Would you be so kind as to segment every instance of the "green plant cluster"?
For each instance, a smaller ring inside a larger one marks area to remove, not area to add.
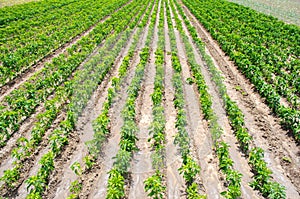
[[[62,7],[70,4],[76,2],[76,0],[67,0],[63,2],[61,2],[54,0],[48,0],[50,1],[36,2],[29,2],[25,4],[21,4],[12,6],[2,7],[0,10],[0,27],[4,27],[13,22],[15,22],[19,20],[24,20],[39,16],[40,15],[45,12],[48,12],[54,9],[59,9]]]

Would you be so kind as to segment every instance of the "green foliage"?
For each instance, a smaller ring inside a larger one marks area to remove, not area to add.
[[[265,15],[244,7],[224,1],[217,1],[207,0],[199,2],[183,0],[183,2],[211,34],[213,38],[217,40],[223,50],[235,63],[239,69],[254,85],[256,89],[265,100],[274,113],[281,118],[282,125],[293,133],[296,140],[298,141],[300,136],[299,107],[299,74],[299,58],[295,55],[299,54],[299,48],[295,46],[297,39],[293,36],[300,33],[300,28],[292,25],[284,24],[276,19]],[[280,98],[284,98],[289,102],[290,106],[285,106],[281,105]],[[269,30],[267,35],[261,35],[265,30]],[[193,33],[191,37],[197,37]],[[239,20],[228,20],[234,18]],[[199,42],[197,46],[202,46]],[[203,46],[201,51],[204,52]]]
[[[78,176],[80,176],[82,174],[82,170],[81,166],[79,162],[75,162],[70,166],[72,167],[70,167],[73,172]]]
[[[196,175],[200,173],[200,166],[193,160],[191,156],[187,156],[187,157],[184,161],[181,167],[178,169],[180,174],[183,174],[184,178],[188,185],[192,184],[196,177]]]
[[[82,188],[82,184],[77,181],[79,180],[76,180],[72,182],[70,188],[70,192],[75,195],[78,195],[80,192]]]
[[[88,155],[84,157],[84,161],[86,166],[86,169],[89,170],[92,168],[95,163],[94,161],[95,161],[94,157],[93,157],[89,155]]]
[[[120,199],[124,197],[125,195],[124,184],[125,186],[124,179],[124,178],[120,172],[116,169],[112,169],[109,173],[108,186],[106,198],[109,199]]]
[[[162,174],[158,171],[156,171],[156,173],[148,178],[144,181],[145,186],[144,187],[146,192],[148,192],[148,196],[154,199],[162,199],[164,195],[164,190],[165,192],[166,188],[162,183]]]
[[[18,181],[17,180],[20,178],[20,174],[19,171],[17,167],[14,167],[14,168],[7,170],[4,171],[4,174],[0,179],[2,181],[10,188],[13,188],[14,187],[14,183]]]
[[[187,190],[187,198],[190,199],[206,199],[206,196],[202,195],[201,196],[198,192],[198,186],[194,181],[192,184],[188,186],[186,192]]]

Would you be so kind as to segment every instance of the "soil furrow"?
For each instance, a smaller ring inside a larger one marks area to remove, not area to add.
[[[52,52],[51,52],[35,64],[31,66],[15,78],[4,85],[0,87],[1,88],[0,93],[0,101],[3,101],[4,97],[8,95],[14,90],[18,88],[31,77],[36,73],[42,69],[44,68],[45,64],[50,63],[53,58],[57,57],[61,54],[66,52],[68,48],[72,47],[75,44],[83,37],[88,35],[98,24],[103,23],[110,18],[110,17],[113,13],[117,12],[122,8],[132,2],[132,0],[130,0],[119,8],[110,14],[110,15],[106,16],[98,22],[93,25],[87,29],[87,30],[71,39],[71,40]]]
[[[171,47],[170,42],[168,25],[167,24],[167,20],[165,20],[165,50],[166,48],[165,57],[165,63],[164,94],[165,99],[164,103],[166,122],[166,126],[165,130],[166,134],[166,161],[167,173],[166,177],[167,181],[167,198],[171,198],[178,199],[185,198],[184,195],[186,188],[185,182],[182,175],[180,175],[178,170],[182,164],[182,159],[180,155],[179,148],[174,143],[174,137],[177,133],[175,125],[176,119],[176,110],[173,104],[173,100],[175,97],[174,90],[172,82],[173,72],[171,57]],[[165,10],[165,19],[167,19],[166,12],[166,7]]]

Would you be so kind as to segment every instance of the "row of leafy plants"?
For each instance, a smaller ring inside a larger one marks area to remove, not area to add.
[[[161,5],[159,16],[158,33],[158,47],[155,53],[155,59],[156,73],[154,83],[154,90],[151,96],[153,105],[152,110],[153,120],[150,128],[148,133],[152,136],[147,140],[151,143],[152,151],[152,156],[151,154],[152,162],[152,166],[155,171],[155,173],[149,177],[144,181],[144,188],[147,193],[149,197],[156,199],[163,198],[165,193],[166,187],[163,182],[164,180],[164,174],[163,172],[165,164],[165,145],[166,141],[165,136],[165,129],[166,119],[164,114],[163,99],[164,87],[163,83],[164,73],[164,49],[165,44],[164,29],[164,1],[161,1]]]
[[[0,86],[2,86],[6,83],[22,73],[25,70],[29,68],[39,60],[52,53],[56,49],[63,45],[96,23],[101,19],[118,9],[127,2],[126,0],[120,1],[116,0],[112,1],[100,1],[95,4],[95,2],[90,0],[83,2],[79,1],[65,6],[59,9],[55,9],[45,13],[45,14],[36,18],[23,21],[18,21],[4,28],[1,28],[0,41]]]
[[[124,122],[120,132],[121,136],[121,139],[119,143],[120,148],[115,158],[115,161],[113,167],[109,172],[109,177],[108,181],[107,194],[106,198],[121,198],[125,197],[125,188],[124,190],[125,183],[125,179],[128,174],[128,171],[133,152],[138,150],[136,145],[138,129],[137,125],[135,121],[136,114],[135,105],[135,101],[141,88],[145,67],[148,61],[149,57],[149,48],[144,48],[140,54],[140,62],[136,68],[134,77],[132,81],[127,90],[128,96],[124,107],[122,111],[122,115]]]
[[[175,25],[173,26],[171,15],[170,6],[168,3],[166,6],[166,10],[170,41],[171,43],[171,57],[172,65],[174,72],[172,79],[173,85],[175,91],[174,104],[176,111],[176,120],[175,125],[177,132],[174,138],[174,144],[179,146],[181,156],[183,161],[181,166],[178,170],[180,174],[182,174],[187,186],[186,189],[187,198],[191,199],[195,199],[206,198],[204,195],[200,195],[199,190],[199,186],[196,182],[196,178],[200,172],[200,167],[192,156],[190,149],[190,139],[189,134],[187,130],[187,121],[185,107],[185,103],[183,85],[181,75],[182,67],[177,53],[178,53],[175,35],[174,29]]]
[[[72,95],[69,103],[67,107],[68,112],[67,115],[68,115],[65,121],[61,123],[59,128],[54,130],[49,137],[50,147],[55,154],[60,153],[63,146],[67,144],[68,139],[67,138],[68,134],[73,130],[74,126],[70,124],[72,124],[71,118],[68,116],[71,115],[77,119],[85,105],[89,99],[93,91],[102,80],[105,76],[105,75],[111,68],[115,58],[118,54],[126,42],[130,34],[131,28],[131,24],[129,23],[128,30],[119,37],[117,44],[115,41],[117,37],[117,32],[108,39],[106,45],[107,47],[103,49],[107,52],[100,63],[98,63],[100,59],[99,56],[93,57],[89,62],[85,64],[85,69],[77,72],[76,73],[74,78],[65,84],[67,85],[71,85]],[[42,123],[40,126],[38,122],[36,129],[39,133],[39,137],[37,140],[33,130],[32,134],[32,138],[28,141],[24,138],[21,140],[23,144],[18,147],[17,151],[12,155],[21,157],[22,152],[24,156],[20,162],[11,170],[7,170],[2,178],[3,181],[8,182],[7,185],[12,185],[11,180],[13,176],[9,175],[11,174],[17,173],[14,175],[19,177],[20,173],[14,171],[19,171],[22,166],[22,161],[26,158],[32,154],[37,144],[41,141],[44,134],[47,128],[43,129],[45,127]],[[50,108],[55,108],[59,100]],[[115,45],[112,49],[108,47],[115,43]],[[127,15],[130,10],[127,10],[127,13],[125,12],[122,14]],[[69,125],[65,126],[64,123],[68,123]],[[137,23],[137,21],[132,21],[132,23]],[[127,23],[131,21],[130,17]],[[139,13],[138,17],[142,17]],[[66,87],[66,92],[68,88],[66,85]],[[49,121],[52,118],[48,118]],[[52,125],[50,121],[49,125]],[[15,181],[18,179],[14,179],[14,183]],[[70,130],[67,129],[68,126]],[[40,127],[41,129],[37,129]]]
[[[181,14],[193,40],[201,54],[203,59],[206,63],[212,75],[213,80],[217,86],[222,98],[224,102],[226,112],[230,121],[232,127],[239,143],[241,149],[248,158],[249,165],[250,165],[254,173],[253,180],[250,185],[255,189],[259,190],[265,197],[272,198],[285,198],[285,188],[278,183],[273,181],[271,176],[272,172],[268,167],[267,169],[267,164],[264,160],[264,153],[262,149],[258,147],[253,147],[252,138],[245,126],[244,115],[235,102],[231,100],[227,93],[225,85],[223,83],[223,79],[219,70],[215,66],[210,56],[207,55],[205,51],[205,46],[202,42],[197,33],[196,29],[191,24],[189,20],[185,15],[183,10],[178,3],[177,7],[180,13]],[[221,151],[227,147],[225,143],[221,143]],[[217,153],[220,157],[220,151],[219,153],[217,149]]]
[[[272,85],[266,80],[270,78],[270,71],[276,73],[276,71],[285,70],[292,76],[287,79],[295,81],[294,86],[295,90],[299,91],[299,58],[295,57],[299,52],[299,46],[295,45],[299,39],[298,33],[300,29],[295,26],[282,23],[273,18],[256,12],[256,11],[224,1],[219,1],[217,4],[213,1],[208,0],[204,1],[184,1],[184,3],[196,17],[220,44],[222,48],[230,57],[241,71],[255,86],[260,95],[265,98],[267,104],[280,119],[283,126],[292,132],[297,142],[300,138],[300,113],[297,107],[299,103],[299,98],[294,94],[288,100],[296,101],[294,108],[282,105],[280,101],[282,92],[287,94],[291,91],[283,91],[290,86],[286,82],[287,78],[283,76],[275,77],[277,84]],[[263,35],[257,38],[262,32],[268,35]],[[273,43],[275,47],[268,47],[268,45],[272,46]],[[265,32],[265,29],[271,30]],[[255,34],[258,30],[259,34]],[[266,21],[259,21],[263,19]]]
[[[205,119],[209,121],[209,125],[210,131],[212,135],[216,150],[216,153],[219,159],[219,167],[226,177],[227,190],[221,193],[224,197],[229,198],[237,198],[241,197],[241,180],[242,174],[235,170],[233,166],[233,161],[230,157],[229,150],[229,145],[221,139],[221,135],[223,131],[218,123],[218,119],[215,113],[212,108],[212,98],[208,91],[208,88],[201,72],[200,66],[198,65],[194,54],[192,45],[190,43],[189,39],[184,30],[182,22],[178,15],[173,1],[171,1],[171,6],[176,24],[177,29],[178,29],[184,44],[187,57],[188,63],[191,68],[192,73],[194,79],[191,81],[196,83],[200,95],[199,99],[201,106],[202,111]],[[178,6],[178,4],[175,5]]]
[[[134,7],[140,7],[142,3],[135,2],[124,7],[118,12],[113,14],[108,20],[103,23],[98,25],[88,36],[84,37],[77,43],[68,49],[68,55],[62,54],[56,58],[49,64],[25,83],[19,88],[11,92],[4,100],[0,106],[0,127],[2,132],[0,139],[0,146],[4,146],[13,133],[17,131],[24,120],[34,113],[37,106],[42,103],[64,82],[68,79],[73,72],[95,48],[102,41],[113,31],[116,33],[120,32],[127,25],[127,21],[131,19],[138,10],[137,8],[135,12],[131,12],[130,15],[125,15],[124,12],[127,12]]]
[[[127,90],[128,95],[125,104],[124,108],[122,110],[123,125],[122,125],[120,133],[121,137],[119,144],[120,148],[116,156],[114,157],[115,161],[112,168],[109,172],[109,174],[106,198],[111,199],[120,199],[125,197],[125,179],[129,177],[130,173],[129,172],[130,163],[134,152],[139,150],[136,145],[137,138],[137,134],[139,130],[136,121],[136,104],[135,102],[138,96],[140,90],[142,86],[142,83],[146,66],[150,57],[150,51],[149,46],[153,37],[154,31],[154,25],[158,8],[159,1],[155,1],[155,5],[153,9],[152,13],[149,19],[150,23],[148,27],[147,37],[145,42],[145,46],[140,53],[140,61],[135,70],[134,76]]]
[[[137,134],[139,130],[136,121],[136,109],[135,102],[139,94],[141,88],[146,65],[147,65],[150,57],[150,51],[149,46],[153,37],[154,31],[154,25],[158,8],[159,1],[155,1],[155,6],[152,12],[150,19],[150,23],[148,27],[147,37],[145,42],[145,46],[140,53],[140,61],[135,70],[134,76],[127,90],[127,94],[128,94],[124,108],[122,110],[123,125],[120,132],[121,136],[121,139],[119,143],[120,148],[116,156],[114,157],[115,161],[113,167],[109,172],[109,177],[108,182],[107,193],[106,198],[111,199],[120,199],[125,197],[125,179],[129,177],[130,173],[129,172],[130,163],[134,152],[139,150],[136,145],[137,138]]]

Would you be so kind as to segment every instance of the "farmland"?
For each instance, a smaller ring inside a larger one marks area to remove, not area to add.
[[[105,198],[109,199],[128,198],[187,198],[191,199],[212,198],[254,198],[261,199],[300,198],[300,43],[300,27],[282,22],[276,18],[228,1],[202,0],[66,0],[62,1],[51,0],[27,3],[0,9],[0,177],[0,198],[22,198],[26,199],[51,198]]]

